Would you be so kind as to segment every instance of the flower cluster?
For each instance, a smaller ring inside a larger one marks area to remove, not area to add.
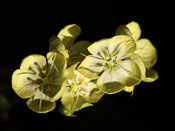
[[[81,32],[80,26],[72,24],[65,27],[59,32],[57,36],[52,36],[49,42],[49,51],[46,57],[37,54],[26,57],[22,62],[19,69],[15,70],[12,76],[12,87],[18,96],[25,99],[28,98],[27,105],[32,111],[39,113],[46,113],[55,109],[57,100],[61,100],[60,112],[67,116],[74,116],[74,112],[78,111],[83,108],[90,106],[97,102],[106,94],[115,94],[122,91],[131,92],[133,95],[134,87],[142,81],[147,82],[153,82],[159,77],[156,71],[152,69],[157,60],[157,53],[155,48],[149,39],[140,39],[141,31],[139,24],[135,22],[131,22],[126,25],[120,25],[117,29],[115,34],[112,38],[108,38],[100,40],[91,44],[89,41],[79,41],[75,43],[74,42]]]

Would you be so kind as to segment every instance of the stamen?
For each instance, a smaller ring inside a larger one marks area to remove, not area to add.
[[[115,55],[114,51],[111,55],[114,56]]]
[[[83,79],[79,78],[78,79],[79,82],[83,82]]]
[[[102,70],[107,71],[107,68],[106,67]]]
[[[115,72],[118,70],[116,68],[112,70]]]
[[[51,89],[52,88],[48,87],[47,86],[46,91],[50,91]]]
[[[67,65],[71,65],[72,63],[73,62],[69,61],[68,60]]]
[[[47,71],[43,69],[42,72],[43,73],[45,74],[46,72]]]
[[[50,75],[49,80],[51,82],[53,82],[53,79]]]
[[[69,50],[66,50],[67,53],[69,53]]]
[[[84,99],[86,97],[86,93],[84,93],[83,96]]]
[[[71,87],[71,89],[74,89],[74,84],[72,84]]]
[[[33,74],[37,77],[40,75],[37,73]]]
[[[35,85],[36,90],[39,86],[38,84],[35,84]]]
[[[122,61],[123,60],[119,59],[119,62],[122,63]]]
[[[77,97],[77,95],[75,94],[71,95],[74,97]]]
[[[106,58],[102,59],[105,61],[108,59]]]
[[[88,86],[88,83],[86,81],[85,85]]]
[[[71,52],[74,54],[75,54],[78,52],[76,51]]]

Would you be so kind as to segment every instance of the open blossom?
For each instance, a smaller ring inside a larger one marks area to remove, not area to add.
[[[75,70],[77,64],[75,64],[68,68],[64,76],[66,77],[67,81],[68,82],[64,85],[65,87],[63,88],[66,88],[64,93],[61,99],[61,101],[64,107],[64,113],[65,111],[68,112],[64,115],[71,116],[74,112],[86,107],[91,106],[93,105],[90,103],[94,103],[98,102],[103,95],[103,92],[100,92],[98,88],[97,88],[95,83],[92,82],[93,79],[90,79],[81,74],[78,70]]]
[[[131,86],[139,84],[142,79],[144,79],[145,71],[145,67],[141,59],[138,55],[134,54],[136,47],[135,41],[130,37],[125,35],[119,35],[109,39],[103,39],[99,41],[95,42],[90,46],[89,45],[88,50],[92,55],[87,56],[81,64],[79,68],[88,70],[88,71],[96,74],[99,75],[99,79],[97,81],[97,86],[104,92],[108,94],[113,94],[118,92],[124,89],[125,86]]]
[[[158,79],[158,75],[156,71],[151,68],[155,65],[155,64],[157,61],[157,53],[156,49],[153,45],[150,40],[146,38],[141,38],[140,40],[141,33],[141,29],[138,23],[134,22],[131,22],[126,25],[127,26],[123,25],[119,26],[117,30],[116,31],[116,35],[120,35],[119,34],[131,36],[136,42],[136,48],[135,53],[139,55],[144,63],[146,68],[146,76],[144,80],[142,81],[148,82],[152,82]]]
[[[67,65],[70,66],[78,62],[83,60],[84,59],[84,55],[83,57],[82,54],[87,55],[90,53],[87,51],[87,47],[91,44],[89,41],[84,41],[86,40],[79,41],[75,43],[74,42],[78,36],[79,36],[81,32],[81,28],[78,25],[74,24],[70,24],[61,29],[57,36],[55,36],[51,37],[50,42],[50,51],[59,52],[63,54],[66,57],[67,61]]]
[[[16,93],[16,94],[22,98],[30,98],[27,102],[28,107],[32,110],[39,113],[45,113],[50,111],[54,109],[55,107],[55,101],[60,98],[63,92],[62,87],[63,80],[62,77],[64,71],[66,67],[66,61],[63,55],[57,53],[49,52],[47,55],[47,61],[44,56],[40,55],[31,55],[25,58],[24,59],[21,64],[19,69],[18,69],[13,73],[12,78],[12,87]]]

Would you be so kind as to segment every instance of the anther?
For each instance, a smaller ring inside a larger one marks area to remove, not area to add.
[[[38,84],[35,84],[35,85],[36,90],[39,86]]]
[[[88,86],[88,83],[86,81],[85,85]]]
[[[102,70],[107,71],[107,68],[106,67]]]
[[[53,79],[50,75],[49,80],[51,82],[53,82]]]
[[[138,48],[136,48],[136,51],[138,51]]]
[[[84,93],[83,96],[84,99],[86,97],[86,93]]]
[[[111,55],[114,56],[115,54],[113,51]]]
[[[74,89],[74,84],[72,84],[71,87],[71,89]]]
[[[48,87],[47,86],[46,91],[50,91],[51,89],[52,88]]]
[[[108,59],[106,58],[102,59],[105,61]]]
[[[74,54],[75,54],[78,52],[76,51],[71,52]]]
[[[46,72],[47,71],[43,69],[42,72],[43,73],[45,74]]]
[[[119,62],[122,63],[122,61],[123,60],[119,59]]]
[[[83,82],[83,79],[79,78],[78,79],[79,82]]]
[[[112,70],[115,72],[118,70],[116,68]]]
[[[69,50],[66,50],[67,53],[69,53]]]
[[[39,74],[37,73],[35,73],[34,76],[38,77]]]
[[[77,95],[75,94],[71,95],[74,97],[77,97]]]

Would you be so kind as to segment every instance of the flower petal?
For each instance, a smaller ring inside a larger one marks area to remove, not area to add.
[[[90,106],[92,106],[92,104],[86,102],[84,98],[80,96],[74,97],[67,91],[66,91],[62,97],[61,101],[64,106],[68,112],[70,112],[72,114],[76,111],[77,111],[83,108]]]
[[[61,28],[61,30],[58,34],[57,37],[61,39],[61,40],[65,46],[66,49],[69,50],[70,50],[71,47],[74,42],[74,41],[81,32],[81,28],[77,25],[76,24],[73,24],[65,26],[62,30]]]
[[[139,68],[141,73],[141,79],[142,81],[145,77],[146,69],[144,63],[143,63],[141,58],[139,57],[141,56],[139,56],[135,54],[132,56],[131,55],[131,59],[135,62],[135,65],[136,63]]]
[[[27,106],[33,111],[37,113],[47,113],[55,109],[56,105],[56,103],[55,102],[51,102],[47,100],[42,100],[41,107],[40,104],[40,99],[36,99],[30,98],[27,102]]]
[[[102,91],[107,94],[114,94],[121,91],[125,86],[119,82],[118,78],[116,77],[118,77],[116,73],[117,72],[114,72],[109,70],[107,71],[102,73],[102,74],[97,81],[97,85],[100,90],[101,91]]]
[[[104,61],[101,59],[97,57],[91,56],[87,56],[82,62],[79,67],[80,69],[82,69],[80,68],[85,69],[93,73],[98,74],[103,71],[104,67]]]
[[[126,25],[129,29],[132,35],[132,36],[136,42],[140,37],[141,35],[141,29],[138,23],[133,21],[131,22]]]
[[[159,76],[158,75],[156,71],[152,69],[147,69],[146,72],[146,78],[142,81],[147,82],[152,82],[158,79]]]
[[[127,86],[131,86],[139,84],[141,81],[141,71],[137,64],[132,60],[127,59],[123,61],[121,61],[123,62],[119,64],[119,68],[116,73],[117,75],[118,80],[124,85]]]
[[[135,41],[129,36],[125,35],[117,35],[119,36],[115,36],[110,39],[104,39],[93,43],[92,45],[88,47],[89,52],[94,55],[98,55],[102,57],[102,58],[111,56],[112,53],[115,53],[118,57],[119,58],[123,59],[131,55],[135,51],[136,47]]]
[[[126,25],[120,25],[117,29],[116,28],[115,35],[127,35],[132,37],[132,35],[129,29]]]
[[[134,86],[128,87],[127,85],[123,90],[126,92],[133,92],[134,90]]]
[[[66,49],[65,50],[65,46],[58,37],[54,36],[52,36],[49,41],[49,51],[63,54],[66,58],[69,58],[69,55]]]
[[[88,55],[90,54],[87,49],[88,47],[91,43],[88,41],[80,41],[76,43],[75,42],[75,46],[74,44],[70,50],[69,55],[70,55],[70,59],[69,59],[73,64],[77,62],[80,62],[86,57],[81,54]]]
[[[93,88],[90,93],[88,97],[86,98],[87,102],[92,103],[96,103],[101,99],[104,94],[104,93],[97,88]]]
[[[20,70],[23,71],[29,71],[29,68],[32,68],[36,73],[40,73],[37,65],[39,65],[41,69],[42,68],[46,65],[46,60],[44,56],[40,55],[30,55],[25,58],[23,60],[20,66]]]
[[[141,39],[136,42],[137,48],[137,50],[135,52],[139,55],[140,55],[146,67],[149,68],[153,67],[154,65],[157,61],[157,52],[155,48],[151,42],[150,40],[146,39]]]
[[[16,94],[22,98],[28,98],[34,95],[35,91],[35,87],[33,83],[32,85],[32,83],[28,78],[35,80],[37,79],[33,76],[35,75],[29,74],[27,74],[20,70],[17,70],[13,73],[12,78],[12,86],[13,90],[17,93]]]

